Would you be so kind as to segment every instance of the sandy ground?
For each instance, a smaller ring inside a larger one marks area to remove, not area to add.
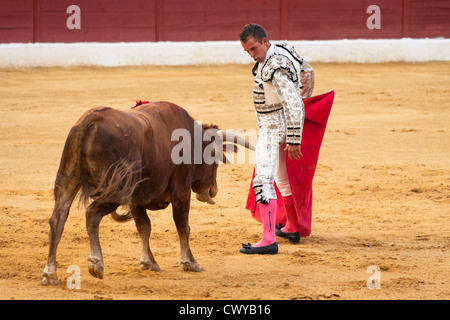
[[[324,139],[314,182],[313,233],[296,246],[280,239],[280,254],[273,256],[245,256],[238,252],[242,242],[257,242],[262,228],[244,208],[253,165],[220,165],[218,173],[219,193],[213,206],[193,200],[190,216],[192,250],[203,271],[199,273],[183,272],[180,265],[179,244],[170,209],[149,212],[153,228],[151,245],[161,272],[140,271],[140,241],[133,222],[120,224],[105,216],[101,224],[100,233],[105,263],[104,280],[90,277],[87,267],[89,248],[83,211],[73,206],[58,250],[58,273],[62,284],[57,287],[44,287],[40,285],[48,251],[48,220],[53,209],[52,188],[65,139],[72,125],[89,108],[102,105],[123,109],[131,108],[136,100],[168,100],[186,108],[193,117],[204,122],[213,122],[226,129],[256,129],[251,90],[253,79],[250,65],[183,67],[66,68],[1,69],[0,77],[0,299],[366,299],[449,299],[449,281],[450,127],[450,63],[429,63],[425,64],[316,64],[316,94],[336,90],[336,97]],[[81,289],[69,290],[66,285],[67,268],[73,264],[81,269]],[[380,267],[380,289],[368,289],[368,268],[373,265]]]

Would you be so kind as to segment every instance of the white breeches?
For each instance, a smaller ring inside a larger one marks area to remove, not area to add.
[[[284,149],[286,146],[286,128],[283,109],[269,114],[258,114],[259,132],[258,139],[256,144],[255,161],[255,177],[253,181],[253,187],[257,202],[267,203],[271,199],[277,199],[274,184],[275,180],[282,196],[289,196],[291,192],[286,166],[286,152]]]
[[[290,196],[291,194],[291,190],[287,171],[286,162],[287,151],[284,150],[286,146],[286,144],[284,143],[280,145],[279,151],[278,164],[278,168],[277,173],[275,179],[277,186],[280,192],[283,197]]]

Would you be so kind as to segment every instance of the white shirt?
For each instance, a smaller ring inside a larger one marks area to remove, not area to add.
[[[271,44],[268,50],[267,49],[266,55],[264,61],[265,62],[273,53],[274,55],[275,50],[275,46]]]

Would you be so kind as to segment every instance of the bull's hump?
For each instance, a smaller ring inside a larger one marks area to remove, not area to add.
[[[141,112],[147,115],[151,119],[156,119],[160,120],[167,119],[172,119],[171,122],[175,119],[179,120],[182,119],[191,118],[186,110],[179,106],[173,103],[165,101],[157,101],[153,102],[150,102],[146,104],[143,104],[136,108],[129,110],[132,115],[134,112],[139,113]]]
[[[100,112],[112,109],[111,107],[100,106],[100,107],[93,108],[92,111],[96,112]]]
[[[166,112],[177,113],[185,111],[183,108],[173,103],[166,101],[154,101],[156,102],[151,102],[148,104],[146,109],[151,110],[151,109],[156,110],[158,110],[162,112]]]

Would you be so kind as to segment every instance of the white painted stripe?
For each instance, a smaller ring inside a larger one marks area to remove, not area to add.
[[[239,41],[220,41],[216,42],[145,42],[123,43],[54,43],[0,44],[0,67],[32,67],[105,66],[110,67],[144,65],[179,65],[232,64],[252,64],[253,60],[243,50]],[[349,40],[303,41],[289,41],[306,60],[311,62],[366,63],[450,61],[450,39],[445,38],[427,39],[405,39]]]

